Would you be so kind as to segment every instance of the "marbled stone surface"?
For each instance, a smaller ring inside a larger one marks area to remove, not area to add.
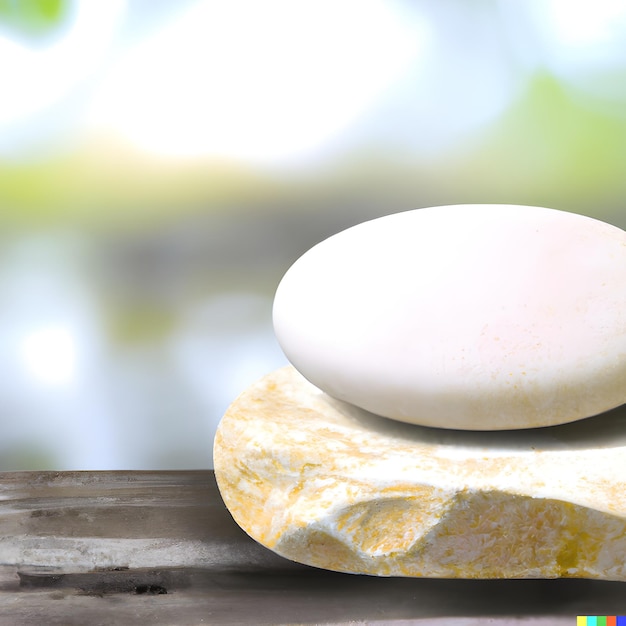
[[[214,451],[215,473],[223,500],[237,523],[255,540],[288,559],[331,570],[385,576],[488,578],[525,578],[579,577],[626,581],[626,410],[619,408],[603,415],[573,423],[523,431],[475,432],[436,429],[387,420],[330,397],[306,381],[292,366],[275,371],[245,391],[230,407],[218,428]]]
[[[312,383],[332,396],[389,418],[427,426],[473,430],[503,430],[556,425],[595,415],[626,403],[626,232],[614,226],[580,215],[546,208],[510,205],[458,205],[427,208],[393,214],[356,225],[319,243],[298,259],[283,277],[274,299],[274,324],[277,338],[290,362]]]

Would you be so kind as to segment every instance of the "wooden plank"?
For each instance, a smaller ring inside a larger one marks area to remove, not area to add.
[[[234,524],[219,495],[212,471],[175,472],[24,472],[0,474],[0,563],[28,568],[52,567],[67,571],[162,567],[191,567],[215,570],[252,570],[259,568],[268,571],[299,568],[252,541]]]
[[[613,614],[626,612],[626,584],[580,580],[463,581],[459,580],[391,579],[346,575],[323,571],[286,561],[251,540],[233,521],[220,499],[212,471],[182,472],[25,472],[0,474],[0,624],[157,624],[312,624],[317,623],[458,625],[462,626],[524,624],[557,626],[575,623],[572,617],[578,614]]]

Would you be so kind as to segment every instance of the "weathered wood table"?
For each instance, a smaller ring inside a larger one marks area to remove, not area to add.
[[[143,472],[21,472],[0,474],[0,625],[5,625],[193,624],[409,624],[462,626],[524,624],[539,626],[574,626],[576,615],[626,614],[626,583],[579,580],[530,580],[480,581],[379,578],[339,574],[310,568],[284,560],[252,541],[235,525],[220,498],[212,471]]]

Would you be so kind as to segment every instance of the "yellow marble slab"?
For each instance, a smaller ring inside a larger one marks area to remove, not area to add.
[[[331,570],[385,576],[484,578],[534,578],[579,577],[626,581],[626,407],[571,424],[519,431],[477,432],[436,429],[387,420],[325,395],[290,366],[275,371],[247,389],[230,407],[218,427],[214,450],[215,475],[225,503],[237,523],[254,539],[287,559]]]

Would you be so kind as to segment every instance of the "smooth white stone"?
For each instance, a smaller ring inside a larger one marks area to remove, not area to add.
[[[428,426],[474,430],[518,429],[566,423],[600,413],[626,402],[626,232],[589,217],[543,208],[506,205],[458,205],[423,209],[394,214],[357,225],[314,246],[290,268],[279,285],[274,302],[274,328],[280,344],[289,360],[309,381],[332,396],[385,417]]]

